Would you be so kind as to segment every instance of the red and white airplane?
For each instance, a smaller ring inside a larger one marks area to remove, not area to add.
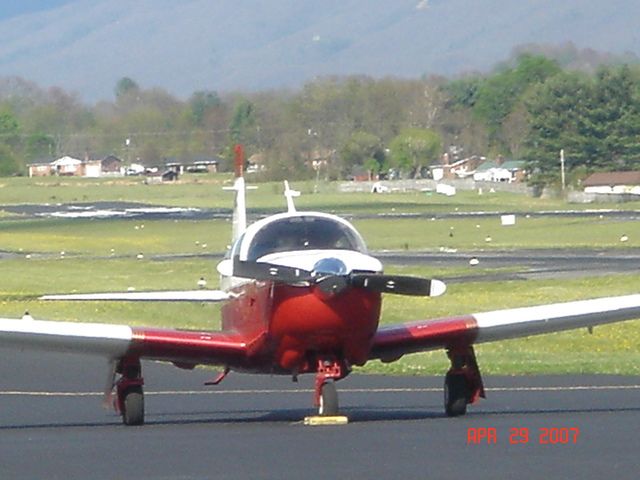
[[[0,319],[0,346],[82,353],[107,357],[111,365],[106,395],[116,392],[114,405],[126,425],[138,425],[144,422],[142,359],[165,361],[187,369],[200,365],[218,365],[225,369],[213,383],[218,384],[230,370],[284,375],[315,374],[315,404],[320,415],[334,415],[339,411],[335,382],[347,376],[354,365],[362,365],[375,358],[389,363],[411,353],[444,348],[452,364],[445,377],[444,404],[447,416],[464,415],[468,406],[486,395],[474,352],[473,344],[640,318],[640,294],[496,311],[379,327],[382,293],[414,295],[439,295],[446,289],[441,281],[384,274],[381,263],[368,254],[363,239],[350,223],[339,217],[323,213],[296,211],[292,198],[298,193],[286,188],[288,211],[246,225],[245,185],[242,173],[242,152],[238,149],[236,159],[235,200],[232,249],[218,267],[221,278],[221,290],[108,293],[45,296],[49,300],[81,300],[225,302],[222,308],[222,329],[218,331],[191,331],[104,324],[37,321],[27,315],[22,319]]]

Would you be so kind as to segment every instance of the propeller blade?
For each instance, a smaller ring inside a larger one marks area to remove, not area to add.
[[[285,283],[291,283],[308,282],[313,279],[312,273],[306,270],[300,269],[294,267],[284,266],[261,262],[239,261],[235,261],[233,269],[233,276],[258,280],[270,280]]]
[[[316,273],[294,267],[277,265],[264,262],[236,261],[234,264],[233,275],[238,277],[293,284],[303,282],[316,285],[324,293],[328,295],[338,294],[348,287],[355,287],[383,293],[392,293],[404,295],[423,296],[439,296],[445,292],[446,286],[442,281],[409,276],[389,275],[374,273],[355,273],[343,275]]]
[[[404,295],[421,296],[439,296],[445,292],[446,286],[442,281],[408,276],[363,273],[361,274],[352,274],[350,277],[350,282],[352,286],[366,289],[382,293],[392,293]]]
[[[328,296],[332,296],[337,294],[341,292],[349,286],[349,277],[343,276],[330,275],[330,276],[321,277],[316,280],[316,284],[319,289],[324,294]]]

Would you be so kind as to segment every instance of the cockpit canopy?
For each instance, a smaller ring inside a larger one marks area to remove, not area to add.
[[[239,251],[232,253],[232,255],[240,255],[241,260],[254,261],[269,254],[287,251],[318,250],[348,250],[366,253],[366,247],[362,238],[354,228],[347,222],[337,217],[324,214],[305,214],[285,215],[279,218],[271,218],[266,221],[258,222],[250,227],[240,239]]]

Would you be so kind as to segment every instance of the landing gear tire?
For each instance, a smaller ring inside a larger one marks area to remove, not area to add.
[[[444,393],[445,412],[447,416],[452,417],[465,415],[467,407],[469,395],[469,390],[465,376],[458,374],[448,374],[445,378]]]
[[[320,401],[318,413],[321,416],[334,416],[338,414],[338,396],[334,381],[329,381],[322,384],[321,388]]]
[[[122,411],[122,417],[124,425],[131,426],[142,425],[144,422],[144,398],[142,386],[130,386],[123,392]]]

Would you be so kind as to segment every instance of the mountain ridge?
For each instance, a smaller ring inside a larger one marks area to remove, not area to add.
[[[454,75],[471,71],[485,71],[508,56],[515,46],[528,43],[558,44],[572,42],[579,47],[621,54],[627,51],[640,56],[640,37],[633,24],[640,15],[640,4],[630,0],[612,0],[606,4],[595,0],[568,0],[560,4],[551,0],[529,0],[515,3],[508,0],[421,0],[327,0],[320,2],[285,0],[262,2],[235,0],[185,0],[177,4],[169,0],[78,0],[46,11],[23,15],[0,22],[4,38],[0,48],[0,76],[18,75],[45,86],[58,85],[89,100],[112,98],[117,79],[127,75],[146,87],[159,86],[182,97],[201,89],[224,91],[297,87],[318,76],[356,74],[407,77],[435,74]]]

